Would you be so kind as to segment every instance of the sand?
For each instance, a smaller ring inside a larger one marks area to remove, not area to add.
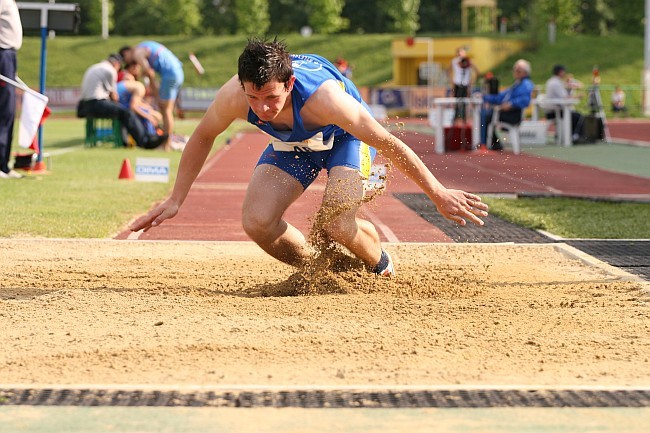
[[[242,385],[280,386],[513,385],[650,386],[650,308],[647,285],[609,267],[587,262],[566,245],[387,244],[399,271],[394,279],[383,279],[368,273],[353,260],[322,276],[315,286],[292,268],[270,258],[253,243],[85,240],[4,239],[0,255],[0,384],[196,385],[203,386]]]

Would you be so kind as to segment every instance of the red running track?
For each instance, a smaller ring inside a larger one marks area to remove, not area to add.
[[[545,194],[588,197],[650,200],[650,179],[612,172],[592,167],[524,154],[514,155],[509,152],[496,152],[478,153],[457,152],[438,155],[434,153],[433,138],[426,134],[408,132],[401,135],[445,186],[480,193]],[[240,133],[209,160],[198,177],[178,215],[160,226],[145,233],[122,232],[116,237],[147,240],[203,240],[236,241],[249,240],[241,226],[241,209],[247,184],[260,154],[268,141],[267,136],[258,132]],[[387,191],[372,204],[362,208],[363,216],[375,224],[384,242],[454,242],[438,228],[427,222],[394,197],[393,193],[406,193],[421,192],[417,186],[397,171],[390,173]],[[304,233],[309,233],[310,217],[314,215],[320,203],[326,178],[322,175],[288,210],[284,218]]]

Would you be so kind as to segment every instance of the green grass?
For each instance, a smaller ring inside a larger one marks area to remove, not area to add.
[[[349,59],[354,67],[355,82],[360,86],[377,85],[392,79],[392,63],[390,51],[391,42],[397,35],[383,34],[381,35],[345,35],[327,36],[317,35],[307,38],[297,35],[289,35],[283,36],[292,52],[307,52],[316,53],[333,60],[338,56],[343,56]],[[169,47],[184,64],[185,86],[196,87],[218,87],[237,73],[237,60],[246,43],[246,36],[211,36],[188,38],[176,36],[158,36],[153,38]],[[123,45],[134,45],[142,41],[144,37],[114,37],[104,40],[99,37],[81,36],[59,36],[47,42],[47,87],[76,87],[80,85],[84,73],[87,67],[104,59],[112,52],[117,52]],[[23,46],[18,53],[18,75],[31,87],[38,88],[41,40],[36,37],[25,37]],[[201,62],[206,72],[202,77],[196,74],[188,58],[189,52],[194,52]]]
[[[517,59],[523,58],[531,62],[532,68],[531,78],[536,85],[543,85],[550,76],[553,65],[560,63],[566,66],[568,70],[588,87],[592,84],[592,69],[596,64],[599,68],[601,83],[601,97],[608,116],[612,114],[609,108],[611,93],[615,85],[621,85],[626,92],[629,115],[636,117],[642,115],[642,96],[640,86],[644,67],[643,60],[644,41],[642,37],[617,34],[604,37],[589,35],[559,35],[555,44],[545,43],[540,47],[522,52],[512,56],[494,70],[502,85],[510,85],[513,81],[512,66]],[[578,108],[583,112],[588,112],[586,97]]]
[[[46,153],[69,148],[71,152],[52,156],[52,174],[2,183],[0,203],[6,217],[0,222],[0,236],[109,237],[125,227],[127,222],[167,195],[172,185],[121,181],[117,179],[122,160],[128,157],[134,163],[136,156],[169,156],[173,182],[180,153],[155,154],[150,151],[106,148],[83,149],[83,122],[77,119],[64,119],[57,113],[47,122],[45,130]],[[488,198],[493,213],[525,226],[543,229],[564,237],[615,238],[650,238],[650,204],[613,203],[554,198],[507,200]],[[533,64],[533,79],[536,84],[544,84],[554,63],[563,63],[585,84],[590,84],[592,67],[597,64],[600,68],[603,89],[616,84],[639,86],[642,68],[643,38],[620,35],[601,37],[577,35],[569,37],[560,35],[555,45],[544,44],[537,49],[520,53],[507,60],[496,72],[505,86],[512,82],[511,67],[515,59],[523,56]],[[354,65],[354,80],[361,86],[381,86],[392,79],[391,41],[401,35],[380,35],[343,35],[302,37],[294,34],[284,37],[293,52],[314,52],[332,59],[343,55]],[[242,36],[227,36],[191,38],[165,36],[154,38],[170,47],[185,62],[186,86],[217,87],[236,72],[236,61],[247,39]],[[58,36],[48,42],[47,87],[77,87],[86,68],[122,46],[141,42],[141,37],[113,37],[109,38]],[[40,38],[27,37],[19,54],[19,75],[31,86],[38,87],[40,55]],[[533,151],[543,156],[556,157],[586,164],[597,164],[576,149],[548,147]],[[648,177],[645,155],[628,155],[624,171]],[[197,53],[207,73],[201,77],[194,73],[186,57],[189,52]],[[639,114],[640,94],[628,92],[628,104],[633,115]],[[189,134],[198,120],[177,121],[177,133]],[[607,106],[608,95],[603,92],[603,100]],[[597,152],[611,152],[608,148]],[[623,151],[638,152],[628,148]]]
[[[0,197],[0,206],[3,210],[3,218],[0,222],[0,237],[101,238],[111,237],[121,231],[132,218],[148,210],[153,204],[167,196],[173,184],[181,154],[177,152],[166,153],[139,149],[115,148],[110,145],[88,148],[83,147],[83,122],[76,119],[52,119],[47,121],[45,137],[47,145],[44,151],[52,154],[50,174],[28,176],[23,179],[3,181]],[[128,158],[135,169],[135,157],[151,157],[170,158],[170,183],[146,183],[118,179],[123,159]],[[219,148],[234,131],[246,126],[242,122],[234,125],[228,133],[219,137],[213,149]],[[198,121],[178,121],[178,132],[185,134],[192,130]],[[65,148],[70,151],[63,153],[58,153]]]
[[[650,178],[650,164],[647,162],[650,157],[650,151],[647,147],[633,146],[614,143],[597,143],[599,144],[581,145],[572,146],[568,147],[552,145],[540,147],[538,146],[524,147],[524,152],[547,158],[558,159],[562,161],[567,161],[590,166],[594,166],[611,171],[634,175],[642,177]]]
[[[0,206],[4,211],[4,217],[0,222],[0,237],[101,238],[111,237],[123,230],[131,219],[149,209],[153,203],[162,200],[169,192],[174,180],[180,156],[178,152],[166,153],[136,149],[115,149],[108,145],[95,148],[83,148],[83,121],[78,119],[56,118],[47,120],[45,131],[46,152],[53,153],[51,174],[30,176],[20,180],[3,181]],[[516,200],[499,199],[486,197],[492,214],[526,227],[545,230],[566,238],[650,238],[650,204],[617,203],[558,198],[523,198]],[[137,156],[161,157],[170,158],[171,175],[169,184],[133,182],[117,179],[123,159],[128,157],[133,167]],[[180,133],[190,134],[198,120],[178,120],[177,126]],[[215,145],[215,150],[235,131],[248,126],[241,122],[234,125],[227,135],[220,137]]]
[[[608,117],[612,115],[609,105],[610,98],[615,85],[621,85],[626,92],[629,117],[639,117],[643,115],[642,105],[641,76],[643,69],[643,38],[629,35],[611,35],[604,37],[585,35],[559,35],[555,44],[544,43],[540,46],[513,55],[494,71],[503,86],[512,84],[511,66],[517,58],[525,58],[532,63],[532,79],[536,85],[544,85],[551,73],[552,66],[557,63],[563,63],[575,77],[589,87],[592,82],[592,68],[596,65],[600,67],[602,101]],[[391,41],[405,36],[397,34],[371,34],[366,35],[317,35],[307,38],[297,35],[281,35],[293,52],[305,52],[318,53],[332,60],[339,56],[347,58],[354,67],[354,81],[360,86],[382,86],[392,81],[393,62],[391,52]],[[218,87],[237,72],[237,60],[246,42],[245,36],[207,36],[190,38],[177,36],[157,36],[153,38],[169,46],[184,63],[185,87]],[[59,36],[47,42],[47,78],[46,87],[78,87],[88,66],[101,60],[124,45],[133,45],[143,41],[144,37],[125,37],[113,36],[106,40],[96,36]],[[38,89],[41,41],[39,37],[25,37],[22,49],[18,53],[18,75],[31,87]],[[189,52],[195,52],[207,72],[202,77],[195,73],[188,59]],[[577,108],[583,112],[588,112],[585,95]],[[442,38],[450,35],[430,35]]]
[[[591,82],[593,65],[599,65],[603,88],[620,84],[626,86],[640,86],[643,67],[643,38],[629,35],[611,35],[604,37],[585,35],[559,35],[555,44],[545,44],[513,55],[494,70],[503,85],[509,85],[512,81],[511,67],[515,60],[523,57],[532,63],[532,80],[539,85],[544,84],[554,64],[562,63],[580,80],[588,86]],[[318,53],[332,60],[341,55],[348,59],[354,67],[354,79],[360,86],[379,86],[392,80],[391,41],[405,36],[397,34],[370,34],[365,35],[317,35],[307,38],[297,35],[281,35],[293,52],[305,52]],[[237,60],[246,42],[246,36],[208,36],[188,38],[177,36],[157,36],[152,38],[170,47],[184,63],[187,86],[210,87],[219,86],[236,73]],[[47,41],[47,87],[58,87],[79,86],[85,69],[90,65],[104,59],[109,53],[117,51],[122,45],[133,45],[143,41],[143,37],[126,37],[112,36],[106,40],[93,36],[58,36]],[[23,46],[18,53],[18,70],[20,77],[33,87],[38,86],[41,42],[39,37],[25,37]],[[193,70],[188,58],[189,52],[195,52],[207,72],[199,77]],[[640,95],[628,95],[631,104],[640,104]],[[435,37],[452,37],[448,35],[431,35]]]
[[[484,197],[485,202],[490,206],[490,212],[494,215],[521,226],[544,230],[565,238],[624,239],[650,239],[650,203],[627,203],[595,201],[565,198],[533,198],[503,199]]]

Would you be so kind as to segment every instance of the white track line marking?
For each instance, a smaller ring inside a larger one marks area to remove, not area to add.
[[[388,242],[396,243],[394,242],[400,242],[399,238],[395,234],[387,225],[383,223],[379,217],[371,211],[367,209],[363,210],[367,215],[372,223],[379,229],[381,233],[383,233]]]

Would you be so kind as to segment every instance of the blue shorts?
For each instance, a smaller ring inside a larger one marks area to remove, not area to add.
[[[305,190],[314,181],[322,169],[329,171],[332,167],[341,166],[357,169],[363,179],[367,179],[370,174],[372,163],[376,155],[376,149],[367,145],[349,134],[345,134],[341,137],[335,138],[333,148],[327,151],[308,152],[286,151],[275,151],[271,144],[265,149],[256,165],[267,164],[274,165],[287,173],[300,182]]]
[[[182,66],[161,72],[161,80],[159,90],[159,96],[161,100],[169,100],[174,101],[177,97],[180,89],[184,81],[184,74]]]

